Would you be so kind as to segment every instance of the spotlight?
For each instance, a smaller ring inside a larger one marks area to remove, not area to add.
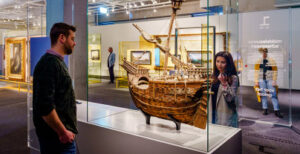
[[[100,7],[100,13],[105,14],[108,12],[107,9],[108,8]]]

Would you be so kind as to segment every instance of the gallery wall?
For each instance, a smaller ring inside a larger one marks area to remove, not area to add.
[[[217,32],[230,32],[230,45],[229,49],[235,59],[242,57],[243,62],[242,66],[243,70],[241,74],[241,84],[247,86],[254,86],[254,65],[257,59],[261,56],[257,50],[260,46],[271,47],[269,50],[269,57],[272,57],[278,63],[278,84],[280,88],[288,89],[290,85],[289,81],[291,80],[291,88],[296,89],[300,89],[300,83],[297,78],[300,74],[300,72],[297,68],[300,64],[296,57],[300,55],[297,51],[300,47],[298,43],[296,43],[299,39],[299,29],[300,21],[296,19],[296,14],[300,12],[300,9],[280,9],[282,10],[263,11],[243,13],[240,13],[238,17],[234,14],[217,16],[210,16],[209,20],[209,24],[215,26]],[[101,67],[102,66],[106,66],[106,60],[108,56],[107,47],[112,46],[118,57],[119,41],[138,41],[140,35],[136,29],[132,26],[132,22],[125,23],[103,26],[95,26],[89,27],[89,33],[98,33],[101,35],[102,53],[101,57],[102,61]],[[147,32],[154,35],[165,34],[167,33],[169,18],[163,18],[165,19],[160,19],[135,22]],[[201,24],[207,24],[207,17],[198,17],[194,18],[190,17],[182,17],[177,19],[178,27],[186,27],[201,26]],[[216,39],[216,52],[223,50],[223,39]],[[102,76],[108,76],[108,70],[106,67],[102,67],[101,72]],[[119,62],[117,59],[116,64],[115,71],[119,70]],[[290,67],[289,65],[289,57],[291,53],[292,62]],[[264,19],[267,23],[262,23]],[[290,69],[292,73],[289,75]],[[239,43],[239,49],[237,47]]]
[[[132,23],[136,23],[145,31],[150,34],[155,35],[163,35],[168,33],[169,18],[163,18],[161,19],[155,19],[139,21],[110,25],[102,26],[89,26],[89,34],[93,34],[98,33],[101,35],[101,60],[102,58],[101,66],[107,66],[107,58],[109,54],[107,50],[109,46],[112,46],[116,55],[115,73],[119,68],[119,57],[118,52],[119,46],[119,42],[124,41],[139,41],[140,36],[141,36],[139,32],[132,26]],[[226,31],[230,32],[230,50],[234,51],[238,50],[233,46],[237,45],[236,40],[238,38],[237,33],[237,24],[233,23],[238,21],[236,20],[237,16],[235,15],[230,15],[228,16],[225,15],[221,16],[210,16],[209,26],[216,26],[216,32],[226,32]],[[203,24],[207,24],[207,16],[199,17],[193,17],[187,16],[189,17],[179,17],[176,22],[178,27],[195,27],[195,26],[199,27]],[[216,52],[223,51],[223,38],[218,37],[216,41]],[[108,67],[101,67],[101,76],[108,76]],[[229,28],[225,26],[227,26],[226,21],[232,21]],[[174,29],[173,32],[174,35]]]

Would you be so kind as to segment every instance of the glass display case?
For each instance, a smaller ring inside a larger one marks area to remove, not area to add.
[[[1,2],[0,37],[0,76],[1,88],[5,89],[9,91],[13,94],[23,96],[23,94],[27,94],[27,107],[23,108],[24,112],[26,109],[28,118],[26,122],[27,126],[27,133],[26,137],[27,141],[27,145],[31,148],[38,149],[38,142],[35,136],[34,128],[32,120],[32,74],[33,70],[32,63],[34,53],[30,50],[35,47],[32,46],[32,39],[33,39],[45,36],[45,25],[46,21],[45,6],[45,2],[43,1],[23,0],[25,1],[5,1]],[[16,96],[11,95],[12,98]],[[13,102],[16,103],[21,103],[19,102]]]
[[[239,123],[250,121],[278,126],[292,127],[292,102],[293,94],[297,95],[300,88],[298,80],[299,73],[297,69],[300,64],[297,60],[299,46],[296,42],[300,39],[297,28],[300,24],[296,17],[300,12],[300,8],[287,8],[279,6],[261,10],[239,5],[239,0],[226,0],[220,1],[198,0],[185,1],[177,0],[132,0],[121,1],[87,0],[88,4],[87,13],[87,34],[79,40],[87,42],[86,53],[86,57],[79,57],[86,59],[87,63],[81,65],[87,67],[87,71],[77,70],[86,75],[86,80],[80,83],[73,81],[74,88],[83,83],[87,87],[86,98],[77,99],[77,115],[78,121],[94,125],[99,127],[182,148],[204,153],[215,151],[240,132]],[[46,20],[45,5],[33,5],[27,3],[15,9],[23,9],[27,14],[13,19],[9,18],[1,19],[5,23],[12,23],[16,29],[0,30],[1,37],[0,52],[2,56],[0,60],[0,78],[24,84],[19,87],[28,91],[28,146],[34,149],[39,149],[32,121],[32,74],[36,58],[35,49],[47,49],[47,44],[41,46],[40,42],[45,42]],[[222,70],[221,64],[222,60],[226,62],[225,68],[230,67],[231,72]],[[77,69],[73,62],[67,64],[73,71]],[[231,148],[242,146],[241,142]],[[258,6],[253,2],[247,1],[253,5]],[[18,83],[12,87],[18,88]],[[39,43],[39,47],[34,46]],[[24,22],[20,23],[21,18]]]
[[[151,1],[136,1],[120,2],[117,6],[112,3],[104,4],[99,8],[90,2],[88,12],[89,23],[88,28],[89,39],[96,33],[102,38],[98,45],[101,49],[100,57],[101,61],[100,73],[101,77],[101,83],[88,83],[88,102],[82,101],[79,113],[89,123],[102,127],[142,137],[177,146],[202,152],[210,152],[223,142],[228,140],[234,134],[240,131],[240,129],[215,123],[211,123],[209,98],[211,94],[210,87],[212,81],[209,77],[212,73],[214,65],[214,55],[221,51],[236,53],[238,48],[238,8],[237,1],[208,3],[209,1],[167,1],[160,0],[155,4]],[[93,62],[90,57],[88,63]],[[93,43],[89,41],[89,46]],[[115,78],[111,79],[112,74]],[[110,69],[113,69],[113,75]]]

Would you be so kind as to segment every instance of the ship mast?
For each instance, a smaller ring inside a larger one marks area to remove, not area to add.
[[[167,73],[168,59],[168,58],[170,55],[170,42],[171,34],[174,22],[176,15],[177,10],[179,10],[181,5],[183,1],[184,0],[172,0],[172,12],[169,28],[167,41],[166,46],[167,51],[165,51],[165,55],[164,68],[164,75],[168,74]]]

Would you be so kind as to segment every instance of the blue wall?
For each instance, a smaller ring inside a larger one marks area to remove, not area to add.
[[[34,69],[39,60],[46,52],[46,50],[51,48],[51,42],[49,37],[35,37],[30,39],[30,61],[31,67],[30,65],[31,73],[29,74],[33,75]],[[65,62],[68,67],[68,56],[65,56],[64,59]]]

